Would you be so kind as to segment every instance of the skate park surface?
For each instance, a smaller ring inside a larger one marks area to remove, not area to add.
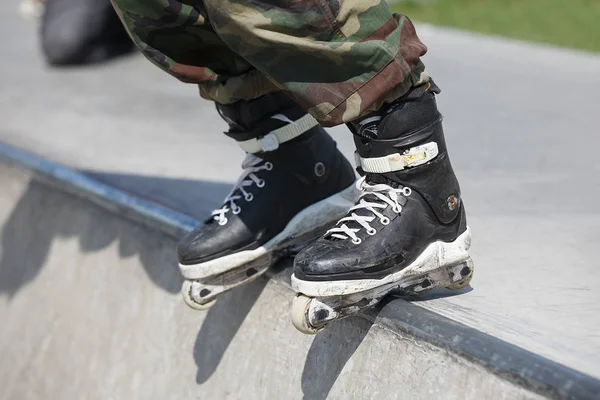
[[[0,6],[3,38],[2,52],[10,62],[0,66],[1,167],[0,310],[0,399],[67,398],[194,398],[198,397],[299,398],[437,398],[520,398],[584,396],[600,377],[600,273],[597,259],[600,219],[594,200],[600,195],[597,113],[600,108],[600,57],[422,26],[418,32],[431,51],[424,60],[444,92],[439,96],[451,156],[461,184],[474,239],[471,252],[477,268],[471,287],[459,295],[441,291],[418,301],[391,300],[372,312],[334,324],[316,337],[303,336],[290,327],[288,310],[293,295],[287,284],[289,268],[228,294],[210,312],[195,312],[184,307],[178,293],[181,282],[173,256],[175,238],[217,206],[238,176],[243,155],[221,132],[226,128],[211,105],[198,99],[195,87],[182,85],[136,55],[97,67],[60,70],[47,69],[38,54],[34,26],[18,19],[14,0]],[[82,173],[71,175],[59,169],[64,185],[36,179],[25,161],[33,159],[18,149]],[[70,177],[87,177],[103,193],[78,198],[67,186]],[[109,196],[110,187],[135,196],[115,206],[88,201],[93,196]],[[346,155],[352,156],[351,136],[344,127],[331,130]],[[489,343],[492,351],[483,362],[477,356]],[[139,204],[155,205],[166,213],[150,212]]]

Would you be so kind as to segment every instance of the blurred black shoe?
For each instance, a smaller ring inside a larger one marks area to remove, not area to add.
[[[87,64],[101,62],[133,51],[134,45],[121,23],[109,0],[47,0],[41,22],[41,34],[42,50],[47,63],[54,66]]]

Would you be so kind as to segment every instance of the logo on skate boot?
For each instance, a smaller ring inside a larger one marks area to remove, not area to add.
[[[377,116],[373,117],[367,118],[359,123],[358,126],[359,135],[369,138],[376,138],[378,135],[378,127],[381,117]]]
[[[371,125],[361,129],[361,134],[368,137],[374,138],[378,136],[378,127],[375,125]]]

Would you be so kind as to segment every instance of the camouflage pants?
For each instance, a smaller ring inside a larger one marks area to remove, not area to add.
[[[253,99],[274,91],[283,90],[324,125],[329,126],[347,122],[376,109],[406,93],[410,87],[429,80],[420,58],[427,50],[417,36],[412,22],[404,15],[392,14],[384,0],[112,0],[114,7],[137,46],[150,61],[184,82],[198,84],[202,97],[224,104]]]

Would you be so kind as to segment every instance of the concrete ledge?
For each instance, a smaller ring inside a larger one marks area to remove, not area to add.
[[[362,315],[336,324],[315,338],[310,349],[323,350],[339,337],[348,334],[348,338],[358,338],[358,343],[350,345],[356,350],[373,324],[375,337],[365,341],[375,352],[386,344],[403,350],[394,362],[394,351],[384,360],[386,369],[404,368],[404,377],[398,376],[398,382],[418,376],[430,385],[438,379],[441,386],[419,392],[417,388],[406,388],[404,392],[386,397],[402,397],[411,395],[444,393],[449,398],[455,398],[453,390],[441,384],[452,377],[450,370],[462,371],[490,383],[480,382],[463,392],[464,398],[477,398],[485,393],[495,393],[495,398],[538,398],[535,394],[551,398],[596,399],[600,393],[600,381],[591,377],[424,309],[418,306],[418,302],[410,303],[401,299],[389,299],[380,307]],[[100,206],[113,214],[145,225],[157,233],[176,238],[198,224],[197,220],[158,204],[139,198],[100,182],[87,175],[42,159],[19,149],[0,143],[0,161],[22,169],[36,180]],[[284,291],[277,296],[290,297],[289,282],[291,260],[285,260],[271,273],[272,283],[280,288],[272,291]],[[364,390],[377,383],[377,365],[380,360],[360,360],[372,367],[372,376],[364,374],[354,378],[359,386],[361,379],[370,380]],[[330,393],[316,392],[303,380],[304,398],[317,398]],[[417,374],[426,373],[428,365],[447,377],[439,376],[429,380]],[[339,397],[353,393],[341,389],[337,393]],[[324,378],[314,375],[315,385]],[[402,345],[394,341],[390,336],[400,338]],[[279,368],[291,368],[287,362]],[[258,293],[262,291],[265,283],[261,283]],[[273,395],[273,391],[257,393]],[[370,349],[365,349],[363,353],[370,354]],[[384,374],[388,380],[395,377]],[[305,367],[302,377],[308,374]],[[460,390],[460,384],[452,389]],[[290,397],[298,397],[293,392]],[[394,367],[390,362],[399,364]]]

